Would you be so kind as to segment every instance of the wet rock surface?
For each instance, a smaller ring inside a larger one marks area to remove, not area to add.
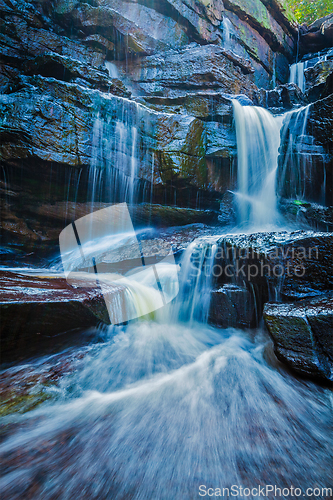
[[[212,291],[211,296],[209,316],[209,322],[214,325],[223,328],[233,327],[238,328],[249,328],[255,324],[256,320],[254,316],[255,310],[253,296],[246,287],[241,287],[231,284],[227,284],[222,286],[222,287]]]
[[[230,97],[240,93],[254,98],[259,86],[269,87],[274,71],[278,68],[278,83],[287,79],[288,61],[292,55],[296,27],[279,3],[269,5],[258,0],[245,6],[230,1],[227,6],[218,0],[210,4],[203,2],[164,1],[157,5],[146,2],[126,2],[115,0],[88,2],[19,1],[0,1],[3,22],[0,40],[0,83],[1,93],[0,112],[4,119],[0,121],[1,155],[6,190],[15,192],[17,182],[22,192],[27,191],[27,179],[44,194],[57,189],[56,201],[64,201],[62,178],[67,175],[79,183],[79,191],[84,192],[91,165],[101,169],[105,177],[113,167],[125,183],[131,182],[131,157],[134,147],[129,136],[121,143],[116,123],[125,117],[128,130],[137,130],[137,147],[143,152],[134,178],[142,197],[148,181],[154,185],[155,203],[178,204],[197,208],[197,198],[206,199],[205,209],[212,191],[223,195],[231,186],[230,174],[235,160],[236,146]],[[18,224],[20,201],[14,195],[10,201],[15,206],[6,222],[6,231]],[[11,233],[38,239],[35,229],[23,220],[20,231]],[[54,177],[46,188],[44,180],[56,170],[59,181],[56,187]],[[110,193],[102,192],[100,201],[110,199]],[[141,104],[128,100],[132,92]],[[122,162],[113,159],[123,155]]]
[[[231,323],[231,325],[254,326],[259,323],[265,303],[274,297],[283,302],[289,302],[294,300],[319,296],[332,288],[333,284],[332,263],[332,253],[333,237],[332,233],[319,233],[308,231],[299,231],[291,232],[284,231],[280,232],[230,235],[221,236],[218,240],[219,247],[216,255],[214,269],[214,281],[217,287],[212,293],[212,301],[211,318],[213,323],[222,326]],[[233,308],[230,303],[244,314],[246,319],[241,319],[238,314],[232,313]]]
[[[67,375],[78,369],[82,360],[90,351],[89,347],[80,346],[80,341],[75,348],[70,348],[63,342],[61,348],[67,347],[63,353],[50,355],[45,359],[39,359],[37,363],[32,363],[26,362],[22,365],[15,366],[4,368],[0,373],[0,386],[1,390],[0,411],[1,416],[9,415],[13,413],[17,413],[21,414],[36,408],[44,401],[55,397],[59,382],[63,376]],[[6,433],[5,425],[1,433],[1,439]],[[40,348],[37,354],[41,354]],[[82,343],[82,332],[81,334],[81,345]],[[73,337],[71,341],[73,345]]]
[[[305,202],[298,200],[285,200],[281,199],[279,206],[281,212],[287,221],[300,225],[309,226],[316,230],[333,232],[333,207],[327,207],[312,203]]]
[[[189,91],[208,89],[217,90],[233,94],[246,94],[252,96],[257,87],[247,75],[253,73],[254,70],[249,62],[215,45],[206,45],[202,46],[194,44],[177,51],[171,51],[134,61],[130,66],[125,67],[133,81],[138,83],[147,95],[164,95],[168,97],[176,97],[185,95]]]
[[[59,202],[35,204],[34,199],[19,191],[12,196],[21,198],[22,206],[17,207],[9,200],[1,206],[2,229],[1,242],[3,248],[15,247],[17,251],[22,249],[28,252],[39,253],[41,258],[44,254],[52,254],[58,246],[60,233],[70,223],[93,212],[110,206],[110,204],[103,203],[77,202]],[[164,228],[172,226],[186,226],[190,224],[204,224],[211,226],[228,222],[220,220],[219,204],[215,204],[215,210],[201,210],[152,204],[148,203],[129,206],[132,220],[136,228],[149,227]]]
[[[271,90],[260,89],[260,91],[256,93],[256,97],[255,98],[256,104],[267,109],[276,114],[280,114],[295,107],[300,107],[306,103],[306,98],[302,92],[296,84],[292,83],[287,83],[289,84],[279,85],[275,89]]]
[[[285,362],[300,374],[326,380],[333,382],[333,297],[331,293],[314,299],[300,301],[289,304],[273,304],[269,303],[265,305],[263,316],[268,330],[274,341],[276,355],[280,360]]]
[[[102,319],[107,323],[109,322],[104,300],[101,290],[95,287],[85,288],[75,288],[68,284],[66,280],[56,275],[36,276],[1,270],[1,277],[0,311],[1,319],[1,363],[22,356],[29,357],[35,352],[39,352],[48,344],[58,344],[57,336],[62,333],[69,337],[74,337],[78,329],[83,329],[95,325]]]
[[[209,318],[212,324],[222,327],[253,327],[259,324],[263,314],[266,325],[272,337],[278,358],[301,374],[324,380],[332,380],[332,350],[333,346],[332,325],[332,311],[333,263],[332,256],[333,234],[305,231],[285,232],[227,235],[219,238],[214,267],[215,285],[212,291]],[[278,301],[271,305],[272,300]]]
[[[285,301],[315,296],[330,290],[333,284],[332,257],[333,233],[319,233],[308,231],[296,231],[292,232],[282,231],[281,232],[245,234],[222,236],[219,242],[220,248],[219,257],[222,275],[217,278],[219,282],[234,280],[239,283],[245,283],[257,286],[261,290],[258,294],[265,303],[268,299],[270,292],[278,294]],[[228,269],[229,277],[225,269],[227,265],[231,265]]]

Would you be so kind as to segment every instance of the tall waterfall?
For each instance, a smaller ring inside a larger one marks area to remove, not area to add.
[[[234,117],[236,126],[237,152],[238,157],[237,168],[238,189],[236,194],[239,222],[259,226],[274,223],[278,220],[276,189],[276,174],[278,163],[278,153],[280,142],[280,132],[284,116],[275,116],[265,109],[254,106],[243,106],[237,101],[233,100]]]

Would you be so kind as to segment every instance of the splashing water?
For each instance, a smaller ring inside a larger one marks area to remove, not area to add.
[[[264,360],[262,348],[236,331],[218,331],[204,326],[168,325],[151,322],[133,324],[126,329],[116,328],[114,338],[91,351],[79,372],[63,379],[56,394],[56,401],[24,415],[6,421],[15,428],[0,448],[5,472],[0,484],[3,499],[22,499],[34,492],[34,499],[72,498],[89,499],[152,499],[197,498],[200,484],[209,487],[254,486],[266,484],[301,487],[312,485],[326,486],[330,484],[329,471],[323,472],[323,466],[329,462],[333,443],[330,433],[331,418],[328,394],[311,384],[302,384],[270,368]]]
[[[15,500],[32,497],[36,500],[67,499],[71,498],[109,500],[166,500],[198,498],[200,484],[215,488],[230,488],[234,485],[251,488],[266,484],[284,487],[328,487],[330,483],[330,469],[327,465],[331,459],[333,441],[330,432],[332,416],[329,390],[295,380],[278,365],[271,350],[271,344],[260,333],[254,338],[235,329],[220,330],[207,326],[208,292],[211,287],[212,266],[216,244],[214,238],[198,240],[189,247],[182,260],[179,298],[176,303],[155,316],[155,321],[136,321],[127,326],[110,327],[104,331],[104,342],[91,347],[77,370],[71,374],[63,376],[57,386],[44,389],[51,400],[43,403],[36,409],[25,414],[5,417],[6,437],[0,446],[3,468],[0,490],[2,500]]]

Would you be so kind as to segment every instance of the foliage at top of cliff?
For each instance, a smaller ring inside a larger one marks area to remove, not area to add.
[[[324,17],[333,12],[333,0],[299,0],[301,1],[293,0],[287,0],[287,3],[293,12],[297,21],[301,24],[305,23],[309,25],[317,19]]]

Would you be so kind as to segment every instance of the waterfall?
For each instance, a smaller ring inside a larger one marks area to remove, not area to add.
[[[151,160],[151,153],[142,140],[142,136],[148,133],[149,121],[145,120],[145,110],[134,101],[113,97],[113,107],[107,111],[99,112],[96,117],[93,129],[92,148],[92,161],[90,166],[88,183],[89,189],[87,199],[93,203],[101,201],[112,203],[119,201],[131,204],[138,202],[140,198],[140,186],[145,182],[139,179],[139,165],[147,165]]]
[[[107,61],[105,63],[105,67],[106,67],[109,73],[110,78],[116,79],[120,79],[119,72],[117,67],[113,62]]]
[[[295,63],[290,66],[290,70],[289,83],[295,83],[300,89],[303,93],[305,90],[305,79],[304,72],[307,67],[307,62],[298,62],[296,63]]]
[[[218,249],[217,241],[218,237],[206,237],[195,240],[186,250],[182,258],[181,269],[179,292],[173,312],[170,319],[178,321],[186,321],[190,323],[197,321],[204,323],[208,321],[213,280],[213,269],[216,253]]]
[[[324,160],[325,156],[324,148],[320,144],[316,144],[314,137],[310,135],[307,129],[307,125],[311,104],[297,110],[286,113],[281,132],[281,153],[283,160],[279,170],[278,181],[278,191],[283,197],[301,200],[305,200],[323,204],[327,203],[326,196],[326,173]]]
[[[223,46],[226,50],[230,49],[232,45],[231,40],[231,34],[233,30],[232,24],[231,23],[229,19],[225,16],[223,16],[222,26],[223,30]]]
[[[275,116],[265,109],[254,106],[242,106],[238,101],[233,100],[234,117],[236,128],[237,152],[237,170],[238,188],[236,193],[236,199],[239,222],[259,226],[278,222],[276,188],[276,174],[278,163],[278,153],[280,142],[280,132],[284,116]]]

